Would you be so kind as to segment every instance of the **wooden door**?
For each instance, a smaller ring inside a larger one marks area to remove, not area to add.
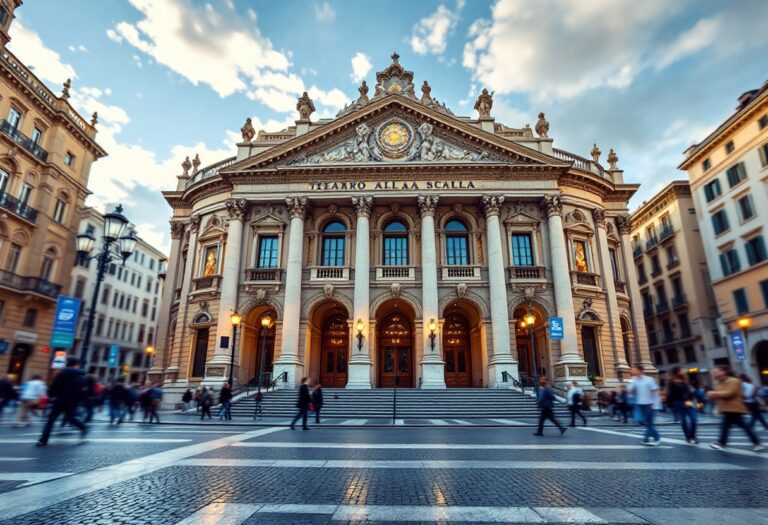
[[[380,377],[379,386],[386,388],[396,387],[406,388],[413,387],[414,374],[413,369],[412,334],[410,321],[400,313],[393,313],[384,319],[381,325],[379,343],[380,367]]]
[[[321,365],[320,382],[324,387],[341,388],[347,384],[347,367],[349,343],[349,330],[346,317],[340,314],[334,316],[326,322],[322,334]]]
[[[456,314],[452,314],[447,318],[443,327],[443,346],[445,365],[445,381],[447,387],[472,387],[470,336],[465,318]]]

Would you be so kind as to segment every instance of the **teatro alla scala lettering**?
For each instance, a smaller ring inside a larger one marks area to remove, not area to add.
[[[257,131],[247,119],[235,156],[206,166],[186,158],[175,190],[163,192],[173,209],[171,255],[158,331],[157,354],[149,377],[163,381],[171,398],[198,384],[220,386],[231,374],[236,385],[257,384],[259,375],[283,388],[295,386],[304,375],[331,388],[513,388],[530,384],[535,373],[548,376],[559,387],[574,379],[598,389],[617,385],[636,362],[651,368],[630,238],[627,203],[639,185],[626,182],[613,149],[603,162],[597,145],[587,158],[555,148],[556,124],[551,127],[542,112],[534,126],[509,127],[493,118],[493,95],[484,89],[476,100],[477,118],[458,116],[433,97],[427,80],[416,84],[395,53],[388,67],[377,73],[372,95],[363,81],[357,100],[329,119],[311,120],[315,107],[306,93],[298,100],[296,125],[278,132]],[[562,317],[563,340],[550,338],[549,318]],[[234,334],[232,312],[243,316]]]

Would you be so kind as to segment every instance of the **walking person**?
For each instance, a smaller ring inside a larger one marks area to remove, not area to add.
[[[207,413],[208,419],[212,419],[211,412],[211,407],[213,404],[213,396],[211,392],[205,387],[203,387],[201,393],[199,402],[201,409],[201,419],[202,421],[205,417]]]
[[[15,390],[13,384],[6,375],[0,378],[0,418],[4,410],[7,405],[14,399],[15,395]]]
[[[85,386],[82,372],[79,368],[80,361],[75,357],[68,357],[66,367],[59,372],[52,384],[50,390],[50,396],[53,400],[52,407],[37,446],[46,446],[56,419],[63,414],[66,421],[80,429],[83,440],[87,433],[87,426],[75,416],[78,405],[82,400]]]
[[[764,418],[760,408],[760,403],[762,399],[759,400],[757,393],[759,392],[749,376],[745,374],[741,374],[740,377],[742,384],[744,402],[748,410],[751,414],[751,418],[749,424],[749,428],[754,428],[756,422],[758,421],[763,425],[764,429],[768,430],[768,424]]]
[[[222,387],[219,396],[219,400],[221,407],[219,415],[219,420],[232,420],[231,411],[232,391],[229,383],[225,383]]]
[[[314,388],[312,392],[312,403],[314,407],[315,413],[315,418],[316,424],[320,424],[320,415],[323,404],[323,396],[322,385],[319,383],[317,383]]]
[[[190,406],[193,396],[191,388],[187,388],[184,393],[181,400],[183,404],[183,410],[187,412],[190,408]]]
[[[47,397],[47,388],[40,375],[35,375],[22,386],[20,397],[21,403],[14,426],[30,426],[29,412],[31,411],[37,415],[36,411],[40,406],[41,400]]]
[[[656,380],[649,376],[644,375],[644,368],[640,365],[636,365],[632,370],[633,379],[629,382],[629,390],[634,396],[636,408],[642,418],[642,423],[645,428],[645,433],[643,443],[649,446],[658,446],[661,442],[661,438],[654,425],[655,413],[656,409],[660,406],[659,388]]]
[[[255,406],[254,419],[263,417],[263,399],[264,397],[261,391],[258,391],[255,397],[255,401],[256,405]]]
[[[120,424],[123,422],[125,415],[125,407],[127,402],[130,398],[130,393],[125,387],[125,381],[121,376],[113,385],[109,392],[110,425],[115,424]]]
[[[307,423],[309,407],[312,400],[309,389],[307,377],[302,377],[297,403],[298,412],[294,418],[290,426],[291,430],[295,430],[295,425],[298,420],[302,419],[303,430],[309,430]]]
[[[160,422],[158,411],[163,395],[163,391],[158,383],[153,383],[149,390],[149,402],[148,404],[149,420],[150,425],[154,419],[158,425]]]
[[[695,405],[694,392],[688,381],[684,372],[680,367],[675,367],[670,371],[666,394],[666,400],[681,425],[684,436],[687,442],[691,444],[699,444],[696,438],[697,420],[697,409]]]
[[[549,387],[547,378],[543,376],[539,378],[539,383],[540,387],[537,401],[540,409],[540,414],[537,432],[533,434],[536,436],[543,436],[543,429],[545,420],[550,420],[560,431],[561,435],[565,433],[567,429],[561,425],[555,417],[553,411],[555,399],[555,396],[551,388]]]
[[[582,400],[583,390],[575,379],[567,393],[567,405],[571,415],[571,420],[570,427],[576,427],[575,420],[577,414],[582,419],[584,427],[587,425],[587,421],[580,409]]]
[[[615,394],[614,398],[620,417],[617,417],[617,421],[620,420],[625,424],[628,423],[628,417],[630,410],[628,395],[625,384],[621,384],[618,391]]]
[[[730,428],[735,425],[743,429],[753,443],[752,451],[759,452],[765,449],[754,432],[743,420],[743,415],[749,412],[743,400],[743,391],[741,379],[733,376],[730,367],[723,365],[718,365],[711,371],[716,383],[714,388],[708,393],[708,397],[714,401],[722,417],[720,435],[719,440],[709,445],[716,450],[724,450],[727,445]]]

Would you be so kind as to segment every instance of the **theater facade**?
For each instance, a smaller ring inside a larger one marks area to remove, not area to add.
[[[377,73],[372,95],[364,81],[357,99],[332,119],[310,120],[315,106],[306,94],[298,100],[296,125],[275,133],[255,130],[248,118],[235,156],[202,168],[199,159],[184,161],[176,190],[163,192],[174,211],[171,223],[172,247],[151,379],[163,380],[171,397],[197,384],[221,385],[232,374],[237,384],[255,383],[261,369],[272,378],[286,377],[278,386],[295,386],[304,375],[331,388],[511,388],[531,382],[536,371],[561,386],[574,379],[600,389],[624,381],[633,362],[651,367],[630,238],[627,204],[639,185],[626,183],[612,149],[604,166],[596,145],[589,159],[555,148],[544,113],[532,127],[511,128],[493,119],[493,96],[484,89],[475,103],[476,118],[458,116],[434,98],[426,80],[418,87],[395,53],[387,69]],[[562,339],[554,339],[549,327],[552,317],[562,332]],[[243,316],[235,335],[231,318],[234,310]]]

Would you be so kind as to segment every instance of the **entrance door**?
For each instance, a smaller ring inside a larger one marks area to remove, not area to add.
[[[22,383],[26,362],[31,353],[32,349],[31,345],[19,343],[15,345],[11,353],[8,369],[8,375],[10,380],[18,384]]]
[[[595,328],[590,326],[581,326],[582,340],[582,344],[585,360],[587,364],[588,375],[601,376],[597,347]]]
[[[347,382],[347,368],[349,341],[349,330],[346,317],[340,314],[334,316],[326,322],[322,334],[321,367],[320,382],[324,387],[339,388],[344,387]]]
[[[393,313],[386,317],[381,324],[379,345],[381,362],[379,367],[380,377],[379,386],[386,388],[395,386],[398,377],[397,387],[413,387],[414,374],[413,373],[412,332],[409,320],[402,313]]]
[[[273,372],[274,349],[275,333],[276,329],[274,320],[270,325],[266,330],[259,324],[257,330],[255,359],[256,359],[254,368],[255,372],[254,377],[258,385],[260,369],[262,372],[262,387],[269,386],[270,381],[274,379],[272,376]],[[268,312],[273,320],[276,319],[276,314],[273,312]],[[263,359],[263,371],[262,368],[262,353],[264,354]]]
[[[470,339],[466,321],[463,317],[453,313],[446,320],[443,329],[443,342],[445,365],[445,381],[447,387],[472,387]]]

